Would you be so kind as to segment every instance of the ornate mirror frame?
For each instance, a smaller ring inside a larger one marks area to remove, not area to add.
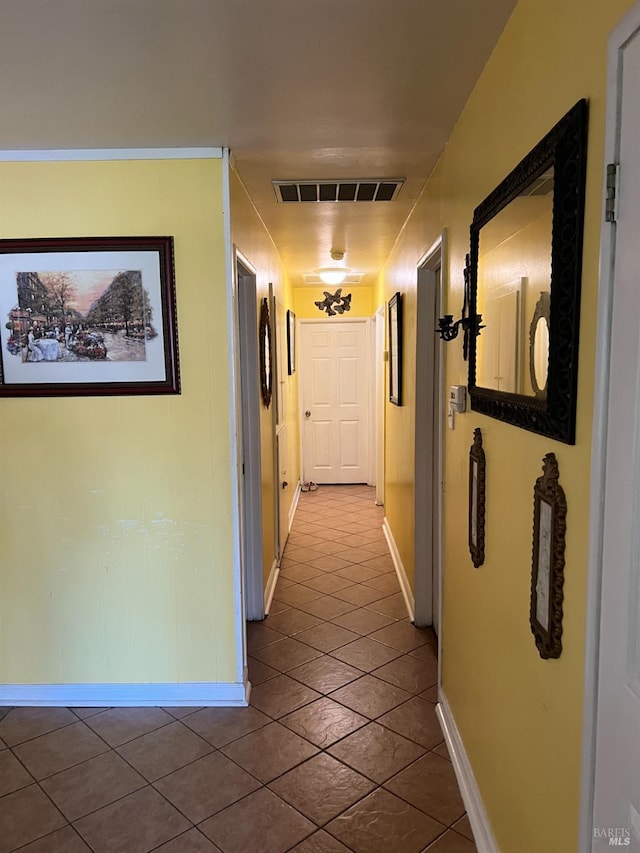
[[[540,298],[536,304],[529,331],[529,363],[530,381],[536,397],[546,399],[548,383],[548,369],[544,385],[540,386],[538,377],[535,370],[536,352],[536,336],[538,332],[538,325],[540,321],[545,321],[547,325],[547,331],[550,323],[550,294],[547,290],[540,293]]]
[[[575,431],[578,361],[578,350],[585,188],[587,125],[587,102],[583,99],[574,106],[476,209],[471,227],[470,316],[476,317],[480,231],[486,224],[548,169],[553,166],[554,176],[551,253],[551,287],[549,337],[549,366],[546,398],[493,390],[476,385],[477,344],[475,335],[470,335],[469,370],[469,390],[472,410],[537,433],[571,444],[575,443]]]
[[[468,537],[470,554],[475,568],[479,568],[484,563],[485,555],[485,505],[486,483],[486,460],[483,445],[481,429],[477,427],[474,431],[474,439],[469,454],[469,524]]]
[[[263,403],[266,408],[269,408],[272,395],[272,341],[270,320],[269,303],[268,298],[264,297],[261,301],[259,324],[259,354],[260,374],[261,394]]]

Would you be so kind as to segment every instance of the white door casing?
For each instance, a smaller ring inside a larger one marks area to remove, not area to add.
[[[303,480],[320,484],[337,483],[367,483],[369,476],[369,391],[370,385],[369,320],[300,321],[300,385]]]
[[[637,143],[640,132],[640,4],[636,5],[610,36],[607,125],[606,162],[619,162],[619,183],[615,224],[603,226],[596,385],[592,463],[590,569],[580,850],[602,851],[617,846],[634,853],[640,852],[640,524],[640,335],[640,256],[636,239],[640,226],[640,159]]]

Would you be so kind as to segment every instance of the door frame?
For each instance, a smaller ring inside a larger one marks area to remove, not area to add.
[[[304,459],[304,415],[303,392],[304,379],[303,374],[302,348],[303,326],[334,324],[338,321],[327,318],[298,318],[299,343],[298,348],[299,358],[298,399],[299,427],[299,460],[300,480],[301,484],[305,482]],[[365,335],[366,347],[365,360],[368,372],[366,381],[367,393],[369,397],[371,385],[371,317],[349,317],[341,321],[347,323],[361,323],[365,325]],[[370,439],[369,441],[368,454],[364,467],[367,473],[367,484],[371,479],[372,461],[373,455]],[[368,398],[365,408],[367,419],[371,420],[371,407],[370,402]],[[367,434],[371,436],[371,424],[367,423]]]
[[[605,222],[606,184],[606,164],[619,162],[619,97],[622,80],[620,51],[640,26],[640,3],[636,3],[610,34],[608,41],[605,143],[602,186],[602,196],[599,288],[597,318],[593,430],[592,434],[589,559],[587,590],[585,669],[579,839],[579,850],[592,850],[595,785],[597,720],[607,710],[598,703],[599,660],[601,625],[601,603],[603,584],[615,583],[617,579],[602,575],[602,560],[604,537],[604,508],[602,500],[607,475],[605,455],[601,451],[606,445],[610,415],[609,394],[612,383],[617,379],[610,374],[609,360],[613,307],[616,240],[616,224]]]
[[[415,588],[414,623],[420,627],[432,624],[437,632],[440,625],[442,578],[442,505],[444,356],[442,342],[435,332],[441,304],[443,305],[446,235],[444,231],[424,254],[417,264],[416,309],[415,458],[415,521],[414,528]],[[438,269],[440,273],[438,284],[437,275]]]

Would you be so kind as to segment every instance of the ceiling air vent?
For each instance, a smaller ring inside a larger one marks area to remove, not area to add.
[[[351,179],[339,181],[335,180],[311,181],[272,181],[277,201],[281,203],[300,202],[384,202],[394,201],[405,179],[363,180],[355,180]]]

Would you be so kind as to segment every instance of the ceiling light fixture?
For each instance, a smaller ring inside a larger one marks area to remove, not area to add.
[[[347,268],[331,267],[325,267],[314,270],[316,273],[325,284],[332,285],[339,285],[344,281],[347,275],[351,270]]]

